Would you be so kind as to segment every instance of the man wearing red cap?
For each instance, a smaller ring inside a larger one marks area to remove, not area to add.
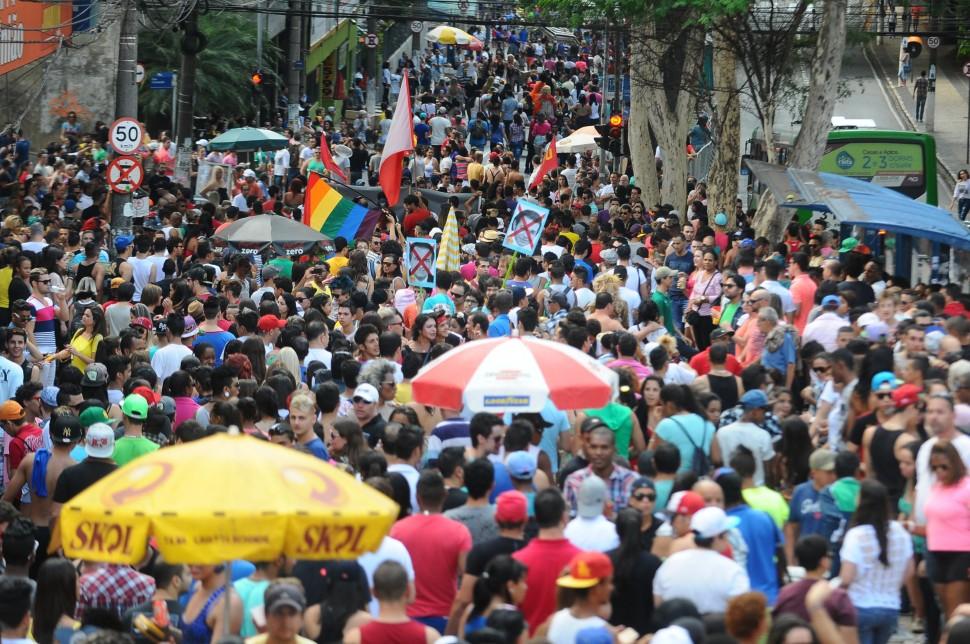
[[[609,604],[613,585],[613,566],[609,556],[598,552],[581,552],[570,561],[568,574],[558,578],[556,583],[558,587],[570,589],[572,598],[570,606],[555,613],[548,624],[546,636],[551,642],[573,642],[580,631],[587,628],[607,625],[607,621],[600,616],[605,605]]]
[[[258,330],[266,351],[267,355],[275,351],[275,343],[280,334],[280,330],[286,325],[286,320],[283,320],[274,315],[268,314],[260,317],[258,323]]]
[[[693,538],[690,528],[690,521],[692,516],[706,505],[704,498],[699,493],[692,491],[680,491],[672,494],[666,507],[666,511],[670,518],[657,531],[653,544],[652,553],[661,558],[665,558],[672,554],[681,550],[693,547]]]

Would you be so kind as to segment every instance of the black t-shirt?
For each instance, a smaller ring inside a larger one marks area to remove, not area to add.
[[[371,448],[376,448],[377,444],[383,439],[386,422],[379,413],[373,419],[361,427],[362,432],[368,443]]]
[[[878,421],[874,412],[872,412],[861,416],[856,419],[853,424],[848,438],[849,442],[859,447],[861,447],[865,431],[868,427],[878,425]]]
[[[654,607],[652,593],[643,589],[652,589],[654,576],[661,563],[659,558],[647,551],[641,551],[631,570],[625,575],[618,564],[617,549],[608,553],[614,564],[614,568],[622,574],[614,574],[614,589],[611,599],[613,608],[610,620],[611,624],[628,626],[639,632],[648,632],[652,625],[652,615]]]
[[[500,536],[474,546],[467,556],[465,572],[470,575],[481,577],[490,561],[500,555],[510,555],[525,546],[527,541]]]
[[[122,620],[125,629],[131,636],[137,644],[154,644],[153,641],[142,635],[133,625],[135,617],[139,614],[145,614],[150,620],[154,614],[153,603],[149,601],[136,606],[128,610],[124,615]],[[171,626],[175,628],[180,629],[182,625],[182,607],[178,600],[166,600],[169,616]]]
[[[447,488],[446,497],[443,509],[445,511],[459,507],[466,503],[468,496],[461,488]]]
[[[873,289],[867,283],[856,280],[854,281],[844,281],[839,283],[838,287],[838,291],[847,290],[854,293],[856,300],[853,306],[865,306],[874,303],[875,299],[875,295]]]
[[[117,464],[88,458],[82,462],[64,469],[58,478],[52,500],[53,502],[62,504],[67,502],[99,480],[117,469]]]

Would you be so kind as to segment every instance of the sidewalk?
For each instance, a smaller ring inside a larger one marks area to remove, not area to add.
[[[962,63],[957,60],[954,45],[942,45],[938,51],[934,136],[937,148],[939,174],[951,191],[958,171],[968,166],[966,162],[967,106],[968,102],[967,89],[968,79],[962,75]],[[925,131],[925,125],[915,123],[915,104],[912,81],[923,70],[929,70],[929,50],[925,48],[920,56],[913,61],[910,79],[905,87],[898,87],[898,57],[899,39],[884,37],[882,45],[871,44],[864,50],[877,70],[895,108],[910,131]],[[941,195],[940,202],[945,207],[949,202],[949,196]]]

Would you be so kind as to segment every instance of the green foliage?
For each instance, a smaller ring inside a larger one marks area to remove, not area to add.
[[[733,15],[747,10],[751,0],[580,0],[539,0],[535,2],[522,2],[524,10],[540,9],[537,15],[553,22],[565,22],[577,28],[606,21],[634,23],[652,19],[660,24],[675,18],[683,28],[694,25],[708,26],[724,15]]]
[[[198,114],[212,112],[235,114],[250,114],[252,110],[249,76],[254,66],[256,46],[256,22],[248,14],[224,13],[219,15],[201,15],[198,20],[198,29],[207,39],[207,47],[196,58],[196,77],[194,97],[194,111]],[[180,44],[183,32],[152,33],[143,29],[139,39],[139,58],[145,67],[146,77],[139,94],[140,111],[146,118],[171,117],[171,92],[148,89],[148,80],[155,71],[179,71],[181,56]],[[279,50],[270,39],[263,39],[263,75],[269,75],[280,55]]]

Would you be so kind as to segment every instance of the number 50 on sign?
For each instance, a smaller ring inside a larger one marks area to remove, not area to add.
[[[132,118],[127,118],[123,117],[115,121],[111,126],[109,130],[109,143],[117,154],[128,155],[136,151],[141,146],[143,135],[143,130],[141,124]]]

